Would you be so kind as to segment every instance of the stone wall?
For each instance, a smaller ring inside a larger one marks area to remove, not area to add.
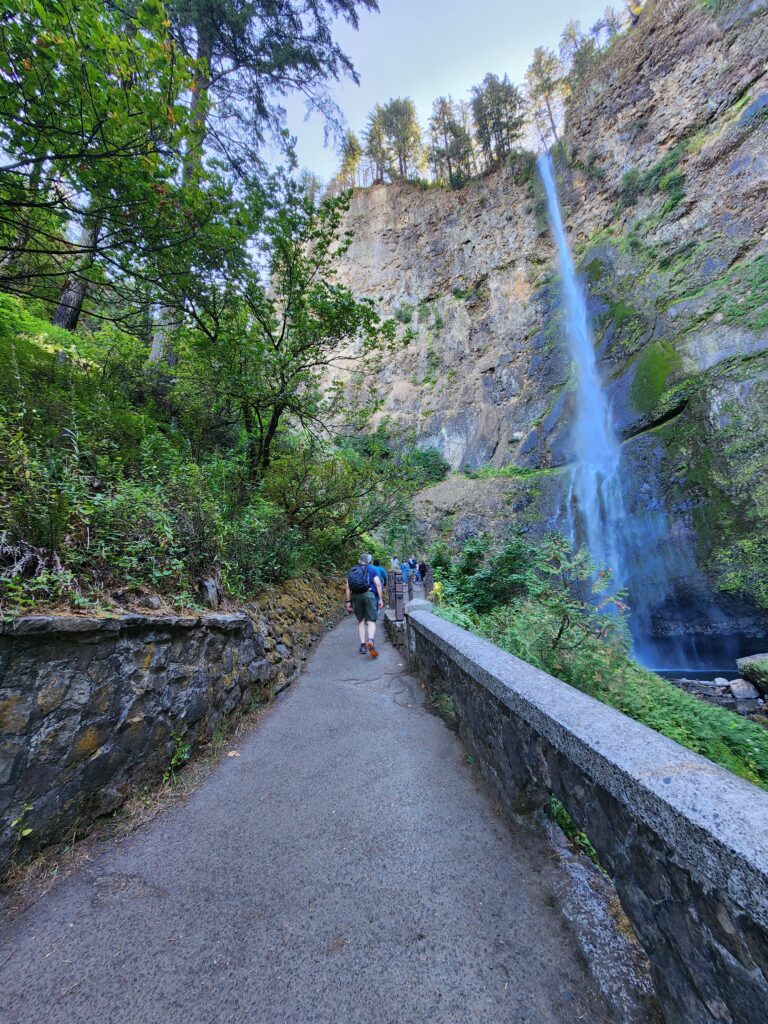
[[[176,743],[196,745],[211,738],[224,718],[278,692],[297,675],[309,645],[339,609],[340,588],[334,583],[318,587],[293,582],[244,612],[198,616],[126,614],[119,617],[29,616],[0,627],[0,868],[68,835],[75,827],[80,834],[94,819],[117,808],[140,782],[155,781],[165,772]]]
[[[764,1019],[768,1002],[768,794],[616,711],[462,629],[435,616],[418,601],[407,608],[407,642],[412,665],[432,689],[450,694],[459,720],[461,734],[506,813],[515,817],[543,810],[554,793],[595,846],[601,862],[613,880],[622,905],[650,959],[656,988],[668,1024],[753,1024]]]

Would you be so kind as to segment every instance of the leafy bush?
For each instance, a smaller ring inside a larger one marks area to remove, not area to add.
[[[246,599],[268,584],[287,579],[307,569],[299,564],[302,544],[300,534],[288,527],[283,513],[278,507],[257,496],[234,518],[226,522],[222,540],[222,582],[226,590],[239,599]]]
[[[432,447],[425,449],[416,449],[411,453],[409,460],[420,487],[424,487],[440,482],[445,479],[450,469],[450,465],[438,449]]]
[[[101,600],[117,587],[149,587],[174,598],[194,592],[197,579],[212,575],[238,601],[282,579],[337,567],[357,549],[362,535],[403,509],[408,494],[442,471],[438,452],[417,453],[412,467],[410,441],[392,445],[383,433],[360,438],[362,443],[334,445],[283,429],[275,439],[271,466],[257,484],[249,473],[246,436],[220,421],[203,405],[181,406],[169,380],[146,364],[147,349],[113,329],[73,335],[53,329],[16,300],[0,295],[0,364],[9,370],[0,380],[0,614],[16,614],[37,605]]]

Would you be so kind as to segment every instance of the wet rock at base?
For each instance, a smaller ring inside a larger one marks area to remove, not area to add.
[[[743,678],[754,685],[760,693],[764,695],[768,693],[768,653],[763,653],[741,658],[737,660],[737,666]]]
[[[729,685],[731,692],[737,700],[752,699],[757,700],[759,696],[759,691],[753,684],[744,679],[740,678],[731,681]]]
[[[759,692],[753,684],[744,679],[739,678],[730,682],[729,687],[730,691],[736,700],[736,709],[737,713],[745,715],[755,713],[760,709]]]

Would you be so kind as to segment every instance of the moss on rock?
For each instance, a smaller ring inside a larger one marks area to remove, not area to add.
[[[649,413],[656,407],[667,388],[667,383],[670,376],[681,367],[682,361],[680,356],[671,344],[665,341],[657,341],[645,347],[637,358],[635,373],[631,389],[631,398],[638,411]]]

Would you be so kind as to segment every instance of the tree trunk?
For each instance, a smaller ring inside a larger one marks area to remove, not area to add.
[[[213,40],[206,27],[199,24],[196,26],[197,42],[196,56],[198,64],[198,70],[195,76],[190,104],[192,135],[197,143],[193,149],[192,137],[189,141],[182,168],[182,181],[185,185],[191,182],[200,168],[206,131],[206,123],[203,105],[207,98],[210,85],[210,66],[213,55]],[[172,366],[176,365],[178,358],[168,343],[169,325],[173,312],[167,304],[161,304],[153,336],[149,358],[152,363],[164,360]]]
[[[548,116],[556,145],[559,140],[548,95],[544,95],[545,102]]]
[[[93,265],[98,244],[98,239],[103,217],[102,211],[93,216],[86,212],[79,243],[80,255],[75,267],[69,276],[60,295],[57,307],[51,321],[53,325],[74,331],[78,324],[81,314],[84,300],[89,288],[89,282],[84,275]]]
[[[243,418],[243,422],[247,437],[247,458],[249,479],[253,481],[259,478],[260,456],[254,432],[254,422],[251,408],[247,403],[243,403],[241,407],[241,411]]]
[[[263,475],[270,466],[271,458],[271,449],[284,409],[282,405],[278,405],[273,409],[268,426],[261,444],[261,450],[259,460],[259,475]]]
[[[23,254],[31,234],[30,211],[31,205],[39,191],[45,162],[42,160],[35,163],[29,177],[29,200],[30,206],[22,215],[16,229],[16,236],[12,244],[0,259],[0,283],[8,290],[17,276],[14,272]]]
[[[206,118],[203,108],[208,96],[210,85],[210,68],[213,56],[213,39],[205,25],[196,26],[197,40],[196,58],[197,68],[193,83],[190,105],[192,136],[197,144],[193,147],[191,138],[188,144],[182,170],[182,179],[184,184],[188,184],[194,177],[202,164],[202,155],[206,132]]]

